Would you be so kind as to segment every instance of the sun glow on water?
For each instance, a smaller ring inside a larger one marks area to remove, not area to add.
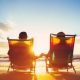
[[[44,60],[42,61],[39,60],[39,62],[37,59],[36,64],[36,74],[41,73],[46,73],[46,64]]]

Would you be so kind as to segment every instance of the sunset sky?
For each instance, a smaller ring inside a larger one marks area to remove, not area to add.
[[[37,50],[37,54],[39,51],[39,53],[43,52],[47,52],[49,48],[49,34],[52,33],[56,33],[60,31],[62,31],[66,33],[67,34],[75,34],[79,35],[80,33],[80,0],[0,0],[0,41],[7,41],[7,37],[14,38],[18,38],[18,34],[22,31],[26,31],[28,33],[28,37],[30,38],[33,37],[34,39],[34,43]]]

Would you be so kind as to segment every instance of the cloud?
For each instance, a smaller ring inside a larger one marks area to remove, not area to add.
[[[12,29],[10,25],[9,24],[1,23],[0,24],[0,30],[6,31],[6,32]]]
[[[5,41],[8,35],[8,33],[9,35],[12,30],[13,30],[11,25],[8,23],[4,23],[0,22],[0,41]]]

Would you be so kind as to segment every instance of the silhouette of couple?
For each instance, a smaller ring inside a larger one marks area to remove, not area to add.
[[[16,52],[12,52],[14,51],[10,49],[8,52],[8,53],[10,60],[15,60],[15,61],[19,60],[20,61],[17,61],[21,63],[17,63],[20,65],[22,63],[24,66],[27,60],[29,63],[30,60],[35,58],[35,59],[40,57],[45,56],[47,57],[51,55],[51,58],[54,53],[54,61],[52,60],[53,58],[52,58],[49,60],[53,63],[51,64],[54,64],[61,66],[59,65],[62,64],[61,65],[64,64],[63,66],[68,64],[66,64],[68,62],[65,62],[68,57],[67,53],[68,55],[70,53],[69,49],[70,51],[70,47],[66,44],[65,39],[65,34],[63,32],[59,32],[58,34],[57,32],[57,38],[61,39],[60,40],[60,42],[57,46],[56,44],[52,50],[48,50],[50,51],[46,54],[42,53],[40,56],[36,56],[35,57],[34,52],[30,52],[30,47],[25,45],[24,43],[19,43],[14,46],[14,48]],[[21,32],[19,35],[19,39],[23,40],[26,39],[27,39],[27,33],[25,32]],[[20,47],[21,48],[17,49],[17,46],[20,46]],[[63,62],[62,59],[63,61],[64,59],[64,63],[62,63],[60,62]],[[27,49],[26,51],[26,47],[28,47]],[[22,45],[21,47],[20,45]]]

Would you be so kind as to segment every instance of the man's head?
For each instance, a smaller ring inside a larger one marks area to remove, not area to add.
[[[27,39],[27,33],[25,32],[20,32],[19,37],[19,39]]]

